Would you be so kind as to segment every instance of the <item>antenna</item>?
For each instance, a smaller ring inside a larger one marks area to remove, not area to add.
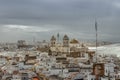
[[[98,40],[98,34],[97,23],[96,18],[95,20],[95,24],[96,36],[96,63],[97,61],[97,52]]]

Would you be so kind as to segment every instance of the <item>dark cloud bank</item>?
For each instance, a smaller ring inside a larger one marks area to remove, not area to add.
[[[37,40],[49,39],[52,36],[50,35],[55,35],[59,32],[63,37],[64,34],[68,34],[71,38],[73,38],[88,40],[94,40],[95,38],[95,30],[94,26],[95,22],[95,18],[97,19],[98,25],[99,40],[108,41],[120,42],[120,36],[119,38],[120,30],[119,32],[120,28],[120,1],[118,0],[0,0],[0,41],[17,41],[15,40],[21,39],[32,40],[34,36]]]

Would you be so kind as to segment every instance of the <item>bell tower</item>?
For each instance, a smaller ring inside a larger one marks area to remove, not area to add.
[[[69,47],[69,37],[66,35],[64,35],[63,40],[63,47]]]
[[[53,35],[51,38],[51,47],[55,47],[56,41],[56,39]]]

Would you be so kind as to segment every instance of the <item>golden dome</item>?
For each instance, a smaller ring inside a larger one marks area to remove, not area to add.
[[[69,42],[73,44],[78,44],[80,42],[78,41],[79,40],[73,39]]]

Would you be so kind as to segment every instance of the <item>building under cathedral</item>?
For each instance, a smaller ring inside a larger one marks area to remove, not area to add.
[[[84,46],[86,45],[80,42],[76,39],[68,39],[70,38],[66,35],[65,34],[62,40],[62,43],[59,42],[59,37],[58,35],[58,39],[54,36],[51,37],[50,44],[50,49],[52,53],[52,55],[61,55],[66,54],[66,57],[71,57],[78,58],[76,57],[87,58],[92,58],[95,52],[93,51],[89,51],[88,47],[86,46]]]

